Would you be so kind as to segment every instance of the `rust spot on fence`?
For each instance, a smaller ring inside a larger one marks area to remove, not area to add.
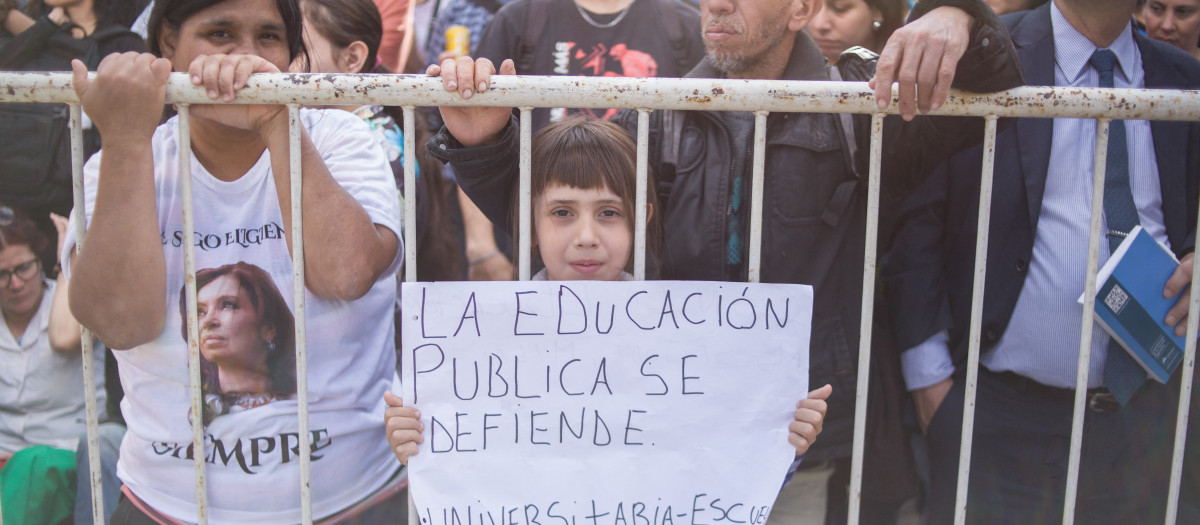
[[[722,88],[718,87],[714,87],[712,90],[712,94],[715,95],[722,95],[724,94],[724,90]]]

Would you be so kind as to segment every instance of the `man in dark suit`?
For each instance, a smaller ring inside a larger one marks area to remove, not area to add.
[[[1021,119],[998,136],[983,315],[981,359],[969,487],[968,522],[1043,523],[1062,521],[1082,312],[1076,301],[1085,286],[1096,123],[1086,119]],[[908,202],[885,265],[886,300],[895,322],[905,375],[931,453],[931,484],[927,512],[932,524],[953,519],[963,402],[963,379],[968,344],[982,149],[976,146],[941,165]],[[1106,333],[1094,329],[1076,516],[1083,523],[1162,523],[1179,385],[1141,384],[1145,376],[1123,374]],[[1182,89],[1200,88],[1200,64],[1189,56],[1131,31],[1130,18],[1137,0],[1055,0],[1049,5],[1003,18],[1020,56],[1027,82],[1032,85]],[[1200,165],[1200,124],[1182,122],[1113,121],[1106,181],[1105,231],[1118,230],[1100,243],[1102,261],[1135,223],[1181,256],[1184,262],[1166,287],[1173,296],[1190,280]],[[1186,313],[1186,292],[1167,322],[1182,330]]]

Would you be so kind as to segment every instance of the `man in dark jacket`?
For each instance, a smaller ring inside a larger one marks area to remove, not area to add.
[[[868,116],[853,117],[853,137],[838,115],[779,113],[768,116],[763,222],[761,281],[814,285],[815,297],[810,363],[810,385],[834,385],[822,437],[806,456],[806,465],[851,455],[866,218],[866,180],[870,125]],[[836,72],[845,80],[872,80],[880,101],[891,101],[892,79],[900,79],[900,117],[888,117],[884,132],[885,200],[915,184],[915,173],[981,138],[982,124],[975,119],[913,119],[917,109],[927,111],[941,106],[951,86],[976,92],[997,91],[1022,84],[1014,50],[1000,22],[982,0],[924,0],[913,10],[913,22],[895,33],[878,60],[867,51],[845,54]],[[657,175],[665,230],[661,277],[671,279],[744,281],[747,277],[748,199],[752,161],[753,114],[744,112],[658,112],[651,114],[650,166]],[[800,0],[706,0],[701,3],[706,59],[686,76],[694,78],[829,80],[833,71],[803,29],[824,3]],[[506,222],[517,173],[517,128],[507,108],[442,108],[449,133],[431,140],[430,151],[452,163],[465,190],[494,221]],[[469,98],[494,72],[491,62],[462,60],[431,67],[430,74],[441,74],[446,88]],[[674,157],[662,155],[664,140],[678,136]],[[636,129],[636,114],[628,111],[620,120],[630,131]],[[872,437],[868,442],[902,444],[903,438]],[[665,131],[664,119],[678,122],[679,133]],[[505,61],[499,72],[512,73],[511,61]]]
[[[1084,308],[1078,301],[1086,281],[1096,131],[1091,120],[1023,118],[998,135],[982,313],[980,357],[966,522],[1059,523],[1064,509]],[[972,299],[982,148],[974,147],[950,158],[906,201],[883,275],[906,378],[931,455],[930,523],[949,523],[954,519]],[[1075,521],[1083,523],[1156,523],[1164,521],[1180,373],[1167,386],[1152,381],[1122,390],[1122,373],[1107,366],[1124,356],[1097,324],[1091,334],[1087,412],[1084,418]],[[1057,0],[1036,10],[1005,16],[1029,85],[1190,90],[1200,88],[1200,64],[1183,52],[1145,37],[1130,26],[1135,0]],[[1164,292],[1173,297],[1190,277],[1200,179],[1200,122],[1115,121],[1110,128],[1100,264],[1134,223],[1171,248],[1184,263]],[[1197,523],[1194,488],[1200,470],[1187,463],[1179,523]],[[1186,293],[1166,323],[1186,319]],[[1187,461],[1196,462],[1200,447],[1192,446]],[[1122,194],[1129,200],[1126,214],[1119,209]],[[1136,365],[1135,379],[1147,377]]]

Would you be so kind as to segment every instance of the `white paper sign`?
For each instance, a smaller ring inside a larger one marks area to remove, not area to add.
[[[404,283],[403,288],[402,365],[405,402],[420,409],[425,441],[410,462],[411,493],[422,525],[640,525],[720,523],[764,524],[795,451],[786,439],[797,401],[806,396],[812,305],[812,288],[803,285],[649,281],[645,282],[568,282]]]

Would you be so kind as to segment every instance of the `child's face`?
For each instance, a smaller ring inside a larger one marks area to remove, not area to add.
[[[534,228],[538,250],[546,267],[548,280],[597,280],[612,281],[619,280],[631,253],[633,237],[624,201],[607,188],[591,189],[586,190],[562,185],[550,185],[534,203]]]

